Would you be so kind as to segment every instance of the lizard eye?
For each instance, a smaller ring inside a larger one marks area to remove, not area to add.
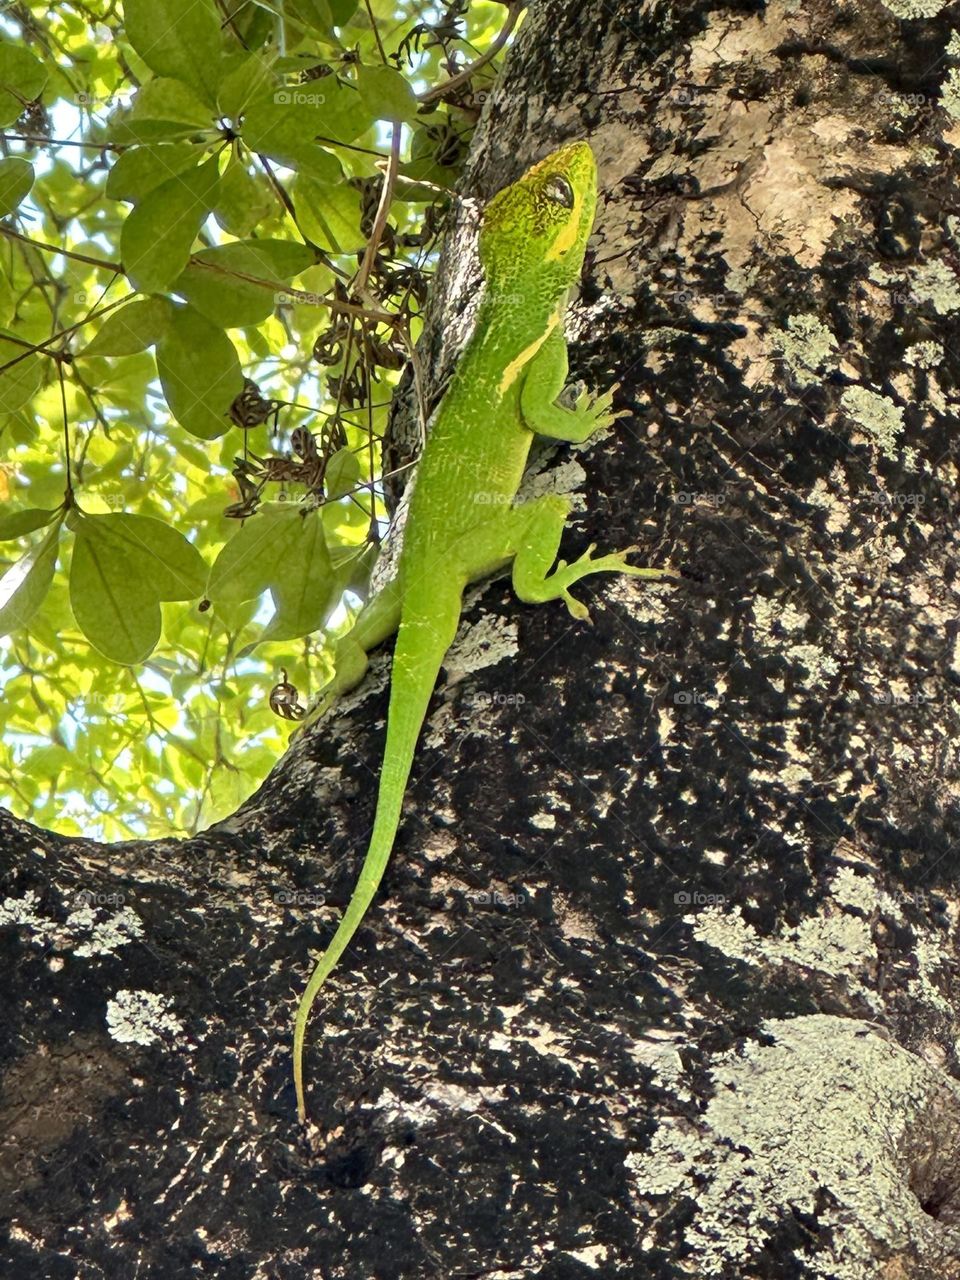
[[[563,176],[553,175],[545,183],[544,190],[546,197],[566,209],[572,209],[574,205],[574,195],[571,185]]]

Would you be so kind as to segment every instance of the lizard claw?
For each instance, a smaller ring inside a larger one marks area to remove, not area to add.
[[[562,591],[562,598],[570,614],[579,621],[585,622],[590,625],[593,625],[593,621],[588,609],[584,604],[576,599],[567,591]]]

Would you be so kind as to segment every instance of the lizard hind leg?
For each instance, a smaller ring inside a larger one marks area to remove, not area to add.
[[[539,603],[562,598],[572,616],[589,622],[589,613],[585,605],[570,594],[569,588],[580,579],[596,573],[613,572],[654,580],[680,579],[680,575],[670,570],[631,565],[626,558],[635,548],[594,557],[594,543],[572,564],[560,559],[552,571],[571,506],[567,498],[557,495],[547,495],[499,513],[487,524],[471,531],[468,537],[475,562],[472,566],[477,577],[488,571],[487,566],[513,557],[512,580],[517,596],[524,602]]]
[[[336,643],[333,656],[334,673],[331,680],[322,689],[304,724],[312,723],[323,715],[339,696],[351,690],[361,683],[369,666],[368,652],[380,644],[396,631],[399,625],[401,608],[401,591],[395,578],[383,586],[379,592],[363,607],[350,630]]]

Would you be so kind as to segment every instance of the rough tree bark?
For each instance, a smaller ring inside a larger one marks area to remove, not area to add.
[[[592,586],[594,627],[574,626],[561,607],[522,608],[502,580],[474,592],[423,740],[393,861],[376,906],[313,1019],[307,1063],[315,1130],[299,1139],[290,1082],[290,1023],[313,949],[327,939],[365,847],[382,738],[387,654],[340,712],[301,740],[235,817],[192,841],[101,847],[3,819],[4,1192],[10,1227],[4,1277],[567,1277],[960,1277],[960,1105],[957,1033],[957,507],[960,256],[956,184],[960,138],[960,37],[940,0],[567,4],[532,9],[481,131],[468,188],[483,198],[564,138],[591,137],[605,194],[573,328],[573,370],[595,384],[617,375],[633,415],[588,449],[555,449],[532,484],[577,488],[585,499],[567,558],[592,539],[693,569],[698,579],[680,589],[608,582]],[[460,244],[447,255],[427,362],[470,288]]]

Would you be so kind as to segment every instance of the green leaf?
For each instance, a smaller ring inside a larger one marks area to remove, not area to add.
[[[295,276],[312,265],[314,254],[304,246],[293,241],[271,240],[247,240],[199,251],[171,287],[217,324],[226,328],[257,324],[273,313],[277,293]],[[274,290],[239,279],[230,273],[239,273],[268,281],[275,286]]]
[[[307,29],[328,39],[334,35],[333,29],[334,23],[331,7],[326,0],[286,0],[286,12],[289,18],[304,25]]]
[[[199,149],[188,141],[170,144],[136,146],[123,152],[111,167],[106,184],[106,195],[115,200],[141,201],[146,194],[168,180],[197,165]]]
[[[24,627],[42,603],[48,592],[53,578],[56,562],[61,520],[40,541],[26,552],[0,579],[0,636]]]
[[[141,300],[136,300],[108,315],[92,340],[79,354],[83,358],[95,356],[125,356],[135,354],[157,343],[165,332],[172,308],[170,302],[166,298],[153,297]]]
[[[264,94],[274,81],[274,73],[269,62],[258,53],[252,53],[224,77],[220,85],[218,96],[218,105],[222,114],[234,121],[238,121],[247,103],[257,96]]]
[[[342,584],[343,591],[349,591],[364,600],[368,598],[371,573],[379,554],[379,548],[376,544],[368,542],[358,547],[332,547],[331,553],[339,580]],[[325,521],[325,528],[329,537],[329,528]]]
[[[324,627],[340,600],[341,585],[333,568],[319,511],[311,511],[299,520],[299,528],[286,545],[284,559],[275,567],[275,577],[270,589],[275,605],[275,613],[260,637],[261,641],[291,640],[307,635]]]
[[[414,129],[410,144],[410,158],[402,167],[402,173],[410,183],[435,185],[452,190],[459,171],[462,154],[459,147],[438,148],[435,128],[424,125]]]
[[[14,342],[0,334],[0,412],[14,412],[29,402],[40,388],[43,375],[42,357],[36,352],[31,352],[21,344]],[[2,367],[12,361],[17,361],[8,368]]]
[[[5,127],[15,122],[23,112],[26,104],[39,98],[47,82],[48,71],[23,45],[4,40],[0,44],[0,127]]]
[[[145,398],[149,393],[149,387],[156,375],[156,360],[147,352],[142,352],[121,361],[116,361],[101,357],[94,357],[95,361],[107,367],[98,380],[98,391],[109,396],[111,405],[131,416],[134,421],[142,423],[144,429],[149,430],[155,426],[154,416],[151,409],[147,407],[145,419]]]
[[[341,87],[332,76],[302,85],[280,87],[254,101],[245,113],[241,131],[244,141],[252,150],[264,152],[286,163],[295,162],[308,151],[316,139],[344,143],[353,142],[373,125],[373,117],[366,111],[356,89]]]
[[[223,434],[231,425],[226,413],[243,387],[243,378],[236,350],[224,332],[189,305],[174,308],[165,334],[157,344],[156,355],[157,367],[166,400],[174,417],[186,430],[204,439],[213,439]]]
[[[21,157],[14,156],[0,160],[0,218],[14,211],[30,191],[34,180],[34,170],[32,164]]]
[[[222,228],[232,235],[242,238],[247,236],[274,208],[276,202],[266,182],[260,175],[252,176],[241,161],[233,156],[219,182],[217,203],[213,213]]]
[[[286,504],[265,504],[255,515],[245,522],[221,550],[211,570],[206,589],[206,596],[217,604],[233,604],[256,598],[271,586],[285,570],[284,566],[289,550],[295,545],[302,523],[300,508]]]
[[[120,242],[124,271],[135,287],[144,292],[163,292],[187,265],[193,243],[202,225],[216,201],[218,178],[217,159],[213,158],[194,170],[185,172],[164,182],[148,193],[129,215],[123,225]]]
[[[11,278],[0,268],[0,326],[4,326],[9,324],[16,309],[17,297]],[[16,267],[11,264],[15,272]]]
[[[328,40],[335,38],[334,27],[343,25],[352,17],[358,6],[359,0],[286,0],[285,13],[291,18]]]
[[[397,71],[387,66],[360,66],[357,70],[357,84],[361,99],[369,112],[376,119],[415,122],[419,119],[419,106],[410,83]]]
[[[348,554],[356,549],[370,533],[370,516],[357,501],[326,502],[321,509],[329,544],[336,555],[341,547]]]
[[[356,11],[359,5],[359,0],[329,0],[332,15],[335,25],[341,26],[350,20]]]
[[[49,509],[27,508],[16,511],[5,512],[0,517],[0,541],[18,538],[47,525],[60,513],[60,508]]]
[[[188,85],[177,79],[157,78],[148,82],[137,91],[129,111],[111,123],[108,131],[112,142],[159,143],[213,128],[214,122],[211,108]]]
[[[216,90],[221,54],[220,19],[212,0],[125,0],[124,19],[127,38],[146,64],[158,75],[176,78],[191,86],[205,102],[215,106]]]
[[[157,595],[146,577],[136,572],[125,554],[119,553],[116,546],[99,538],[87,526],[95,517],[85,517],[77,527],[70,572],[70,600],[77,624],[90,643],[108,658],[127,665],[138,664],[148,657],[160,636],[161,614]]]
[[[334,500],[355,489],[360,477],[360,463],[355,451],[345,447],[334,453],[328,461],[324,478],[324,484],[326,495],[329,499]]]
[[[366,238],[361,228],[361,204],[359,192],[345,183],[328,184],[301,173],[292,183],[292,196],[298,221],[303,231],[318,247],[335,252],[355,252],[364,246]]]
[[[197,549],[177,530],[159,519],[128,513],[84,515],[74,526],[76,532],[97,545],[112,560],[128,562],[137,576],[147,581],[156,599],[168,601],[196,599],[202,595],[207,577],[207,567]]]
[[[231,12],[231,24],[237,34],[237,39],[248,49],[260,48],[268,44],[275,37],[276,11],[272,12],[266,7],[262,7],[258,4],[250,4]]]

